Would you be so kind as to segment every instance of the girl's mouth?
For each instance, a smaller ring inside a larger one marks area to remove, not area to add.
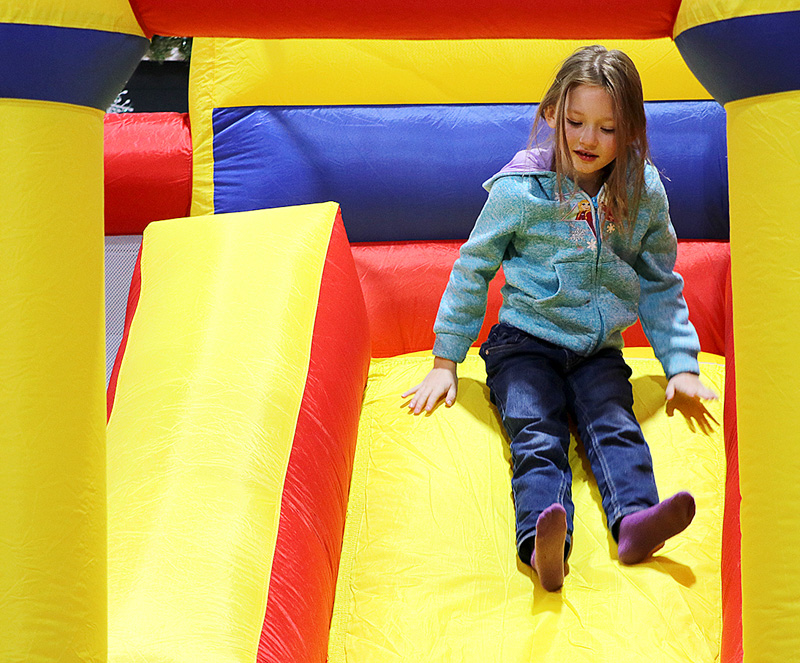
[[[574,150],[574,153],[583,161],[588,163],[592,162],[598,158],[598,155],[588,152],[580,150]]]

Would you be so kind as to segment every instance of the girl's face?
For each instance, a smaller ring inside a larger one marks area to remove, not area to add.
[[[581,84],[571,89],[566,98],[564,117],[564,130],[568,155],[573,168],[575,181],[587,194],[596,195],[602,184],[602,170],[617,157],[617,147],[612,99],[602,87]],[[549,109],[544,115],[551,129],[556,127],[555,109]]]

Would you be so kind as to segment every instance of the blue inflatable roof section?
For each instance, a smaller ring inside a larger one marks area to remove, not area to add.
[[[29,99],[73,104],[105,110],[112,102],[132,73],[148,48],[148,40],[140,36],[86,29],[67,28],[43,25],[0,23],[0,60],[3,64],[3,74],[0,78],[0,98]]]
[[[215,211],[219,213],[329,201],[339,202],[349,238],[352,242],[466,239],[487,197],[481,184],[503,167],[517,151],[527,146],[536,106],[516,104],[292,107],[243,107],[216,109],[214,113]],[[676,232],[681,239],[728,239],[727,155],[724,110],[715,102],[652,102],[646,104],[652,156],[664,179]]]
[[[800,58],[786,49],[786,44],[792,44],[800,32],[800,10],[743,16],[699,25],[680,34],[675,41],[687,64],[710,93],[722,104],[741,99],[796,90],[800,88]]]

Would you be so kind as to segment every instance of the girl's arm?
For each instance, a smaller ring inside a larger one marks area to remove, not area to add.
[[[461,248],[459,257],[452,268],[448,285],[442,298],[434,327],[436,333],[434,366],[421,383],[403,393],[402,397],[414,396],[407,405],[415,415],[423,411],[430,412],[443,397],[448,408],[454,403],[457,395],[457,364],[464,360],[469,348],[478,336],[485,313],[489,283],[499,268],[517,226],[525,217],[524,179],[515,177],[505,177],[496,181],[490,190],[489,196],[468,240]]]
[[[502,177],[493,184],[489,196],[468,240],[461,248],[459,257],[453,266],[447,287],[442,297],[434,327],[436,338],[433,351],[434,356],[449,359],[456,363],[463,361],[469,348],[477,338],[482,325],[487,303],[488,285],[500,267],[508,247],[528,211],[526,181],[521,177]]]
[[[690,397],[716,398],[716,394],[702,384],[699,378],[699,365],[696,358],[700,348],[696,331],[689,320],[688,310],[683,295],[683,280],[674,270],[677,253],[677,239],[669,218],[667,198],[657,172],[651,170],[646,201],[650,212],[650,222],[635,266],[640,282],[639,316],[645,333],[662,365],[669,380],[666,396],[669,400],[678,392]]]

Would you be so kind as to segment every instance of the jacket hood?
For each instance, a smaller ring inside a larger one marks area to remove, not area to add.
[[[543,148],[533,148],[529,150],[523,150],[516,153],[509,163],[504,166],[499,172],[482,185],[488,191],[497,179],[508,175],[537,174],[552,174],[552,167],[551,169],[553,150],[552,146]]]

